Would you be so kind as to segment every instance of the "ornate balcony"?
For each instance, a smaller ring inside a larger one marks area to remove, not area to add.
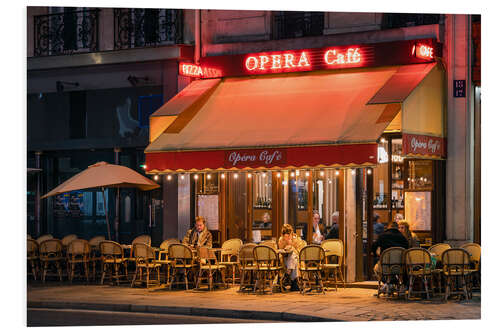
[[[115,49],[119,49],[138,48],[154,46],[180,44],[183,40],[183,14],[182,10],[163,9],[123,9],[114,9],[114,45]]]
[[[34,53],[35,56],[64,55],[77,53],[94,52],[98,50],[98,19],[99,9],[92,10],[72,11],[67,11],[60,13],[45,15],[34,16],[34,34],[35,38]]]

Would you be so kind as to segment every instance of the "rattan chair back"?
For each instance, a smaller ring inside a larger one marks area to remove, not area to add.
[[[149,246],[151,246],[151,236],[147,235],[139,235],[141,236],[137,236],[132,242],[132,246],[133,245],[137,243],[141,243],[145,244]]]
[[[451,245],[446,243],[439,243],[431,246],[428,250],[429,252],[435,254],[438,261],[441,261],[442,257],[442,253],[446,250],[451,248]]]
[[[61,240],[62,243],[64,247],[70,246],[69,245],[73,240],[78,238],[77,235],[73,234],[69,234],[69,235],[64,236]]]
[[[274,250],[278,250],[278,248],[277,244],[275,240],[265,240],[258,244],[261,245],[268,246],[274,249]]]
[[[103,236],[94,236],[96,237],[92,237],[89,241],[89,245],[92,247],[94,247],[98,248],[100,243],[100,242],[105,240],[105,237]]]
[[[36,239],[37,243],[40,244],[44,241],[49,239],[53,239],[53,236],[50,234],[46,234],[41,236]]]
[[[249,243],[242,245],[242,246],[239,251],[238,256],[240,267],[244,269],[247,267],[253,267],[255,264],[253,250],[257,245],[253,243]]]
[[[432,272],[432,264],[431,255],[429,251],[423,248],[412,248],[404,251],[404,257],[405,265],[407,269],[407,275],[414,275],[418,273],[418,275],[430,275]]]
[[[172,244],[181,244],[181,242],[177,239],[166,239],[168,240],[164,240],[160,245],[160,249],[168,251],[169,246]]]
[[[192,260],[193,258],[193,253],[191,249],[187,246],[183,244],[171,244],[168,249],[168,255],[169,259],[174,260]]]
[[[297,249],[299,251],[306,246],[307,246],[307,242],[305,240],[301,239],[300,239]]]
[[[267,269],[276,268],[279,266],[279,262],[278,257],[276,251],[272,247],[265,245],[258,245],[253,248],[254,259],[257,265],[257,269],[261,270],[262,269]]]
[[[123,258],[124,256],[124,251],[122,247],[119,243],[112,241],[104,240],[106,241],[101,241],[99,244],[99,249],[102,257],[116,257]]]
[[[150,260],[155,259],[155,254],[154,249],[147,245],[148,244],[140,243],[134,243],[133,248],[134,258],[137,260],[141,259],[142,260]]]
[[[313,270],[311,269],[321,270],[325,257],[325,251],[321,246],[317,245],[308,245],[301,249],[299,256],[300,270]]]
[[[443,252],[442,257],[443,269],[443,273],[453,275],[459,274],[463,275],[468,273],[470,262],[471,264],[469,252],[462,248],[452,248]]]
[[[79,256],[88,257],[90,253],[90,246],[88,241],[83,239],[75,239],[70,242],[68,246],[67,253],[68,257],[74,257]]]
[[[39,245],[38,244],[35,240],[31,239],[27,239],[27,254],[28,258],[38,256],[39,249]]]
[[[48,239],[43,241],[42,241],[39,246],[39,254],[41,259],[52,257],[50,258],[62,258],[62,254],[63,246],[61,241],[57,239]]]
[[[380,257],[379,263],[381,267],[381,271],[382,275],[399,275],[404,273],[404,255],[405,249],[401,247],[391,247],[383,251]]]
[[[237,255],[239,251],[243,244],[241,239],[233,238],[235,239],[230,239],[226,241],[222,244],[222,248],[221,253],[223,255]]]
[[[326,261],[331,262],[333,258],[337,258],[338,262],[336,262],[340,265],[344,264],[343,263],[344,257],[344,250],[343,241],[339,239],[330,239],[328,240],[322,241],[321,246],[325,251]]]
[[[481,258],[481,247],[479,244],[475,243],[469,243],[461,245],[460,248],[464,249],[469,253],[472,260],[476,262],[479,262]]]

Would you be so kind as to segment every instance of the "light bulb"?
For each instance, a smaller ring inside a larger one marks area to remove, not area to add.
[[[356,170],[354,168],[351,172],[352,175],[355,175],[356,174]],[[337,176],[339,174],[337,170],[336,173]]]
[[[370,170],[369,168],[367,171],[368,174],[371,174],[372,172],[371,168]]]
[[[293,172],[291,172],[291,177],[295,177],[295,173]]]
[[[238,178],[238,174],[236,172],[233,177],[235,178],[233,179],[237,179]]]
[[[208,174],[207,177],[207,179],[211,179],[211,174]]]
[[[195,174],[194,177],[195,180],[199,179],[198,178],[198,174]]]
[[[158,180],[158,175],[155,175],[154,178],[154,180]]]
[[[307,176],[305,177],[309,177],[310,174],[309,171],[306,171],[305,175]]]
[[[168,175],[167,178],[167,180],[171,180],[172,176],[170,175]]]
[[[225,174],[223,172],[221,175],[222,180],[223,179],[225,178]]]
[[[250,173],[248,173],[247,177],[250,178],[252,178],[252,174]]]
[[[324,175],[324,171],[321,171],[320,174],[321,177],[325,176]]]
[[[281,175],[278,171],[277,176],[279,179]]]
[[[181,179],[183,180],[184,179],[184,175],[181,175]]]
[[[266,177],[266,173],[264,171],[262,174],[262,177]]]

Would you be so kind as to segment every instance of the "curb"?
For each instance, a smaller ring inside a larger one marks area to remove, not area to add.
[[[31,301],[27,303],[27,308],[73,309],[76,310],[90,310],[101,311],[124,312],[149,313],[199,316],[208,317],[217,317],[239,319],[264,320],[274,321],[295,322],[340,322],[341,320],[285,312],[259,311],[224,309],[210,308],[185,307],[141,305],[127,304],[88,303],[61,302]]]

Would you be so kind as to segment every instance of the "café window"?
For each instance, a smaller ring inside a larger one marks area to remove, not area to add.
[[[199,174],[194,176],[196,190],[196,194],[218,194],[219,190],[219,177],[217,173],[205,173],[203,174]]]
[[[271,239],[272,233],[273,216],[272,215],[272,171],[265,171],[253,174],[253,215],[252,213],[253,218],[252,225],[253,241]]]
[[[309,175],[310,171],[303,171],[297,170],[288,172],[288,206],[287,222],[291,225],[299,236],[305,235],[308,219],[308,207],[310,203],[308,201]],[[284,204],[283,207],[287,207]]]
[[[407,170],[406,174],[405,185],[406,189],[410,190],[429,191],[433,190],[433,161],[429,160],[408,160],[406,170]]]

